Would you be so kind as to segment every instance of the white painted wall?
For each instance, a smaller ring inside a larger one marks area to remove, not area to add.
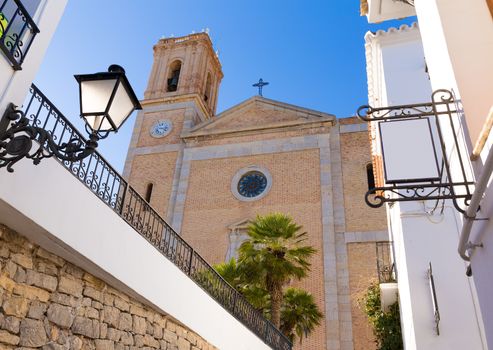
[[[486,349],[482,332],[481,316],[476,303],[473,282],[465,276],[466,263],[461,260],[456,251],[461,224],[459,214],[449,203],[445,201],[442,214],[442,204],[432,213],[435,201],[399,203],[388,207],[388,220],[391,238],[394,243],[396,265],[398,274],[399,293],[405,349]],[[367,60],[369,76],[369,100],[380,106],[424,102],[430,101],[431,91],[431,84],[425,71],[424,53],[417,27],[401,27],[400,31],[378,32],[374,35],[367,33]],[[427,269],[430,262],[432,263],[441,318],[439,337],[434,330],[434,321],[430,291],[427,276]],[[418,152],[407,155],[403,162],[419,162],[421,154]],[[409,145],[401,144],[404,149]],[[408,157],[415,157],[414,161]]]
[[[38,70],[53,35],[57,27],[66,6],[67,0],[41,0],[40,4],[33,18],[41,32],[36,35],[22,65],[22,70],[18,71],[14,71],[6,57],[0,51],[0,116],[2,116],[8,104],[12,102],[17,105],[21,105]]]
[[[11,227],[47,249],[74,263],[119,289],[152,306],[156,309],[170,315],[222,350],[237,350],[270,349],[267,345],[238,321],[100,200],[88,189],[53,159],[45,159],[36,167],[28,160],[24,160],[14,166],[15,172],[11,174],[0,168],[0,221]]]
[[[400,1],[392,0],[367,0],[368,4],[368,11],[367,16],[368,22],[373,23],[378,23],[387,20],[395,18],[402,18],[415,15],[415,12],[413,7]]]
[[[490,85],[493,79],[493,21],[485,0],[415,0],[416,10],[422,33],[424,50],[430,69],[431,82],[434,90],[440,88],[453,88],[461,98],[466,112],[466,118],[473,144],[474,144],[488,112],[493,103],[493,90]]]
[[[476,287],[479,303],[482,313],[486,337],[489,348],[493,348],[493,282],[492,278],[493,256],[493,222],[491,219],[493,216],[493,186],[490,178],[490,181],[477,216],[479,218],[487,218],[490,220],[484,221],[475,221],[470,236],[470,242],[483,244],[483,248],[478,248],[471,252],[471,265],[473,273],[472,279],[473,279]],[[484,155],[491,151],[491,137],[490,135],[489,143],[483,152]]]
[[[458,0],[416,0],[416,10],[422,33],[424,50],[430,69],[431,82],[434,88],[443,87],[452,88],[461,99],[464,107],[465,121],[462,126],[466,135],[464,146],[469,155],[477,140],[489,110],[493,104],[493,90],[491,86],[493,79],[493,21],[485,0],[462,1]],[[472,251],[471,265],[479,303],[484,323],[485,336],[489,347],[493,349],[493,281],[491,277],[491,268],[493,264],[493,224],[489,221],[475,221],[469,241],[476,243],[483,243],[483,247]],[[478,213],[479,218],[491,218],[493,213],[493,188],[490,183]],[[475,168],[476,178],[481,176],[483,163],[491,150],[492,136],[490,135],[480,159],[470,165]],[[469,132],[470,140],[466,137]]]

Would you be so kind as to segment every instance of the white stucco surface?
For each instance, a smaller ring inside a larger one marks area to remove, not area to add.
[[[422,33],[424,51],[430,70],[430,80],[433,88],[446,88],[454,91],[464,110],[464,114],[458,129],[463,140],[462,144],[467,154],[471,154],[473,148],[477,141],[489,110],[493,104],[493,90],[490,85],[493,80],[493,21],[485,0],[471,0],[466,2],[459,0],[416,0],[416,10]],[[489,348],[493,348],[493,281],[491,277],[491,268],[493,264],[493,226],[491,222],[493,211],[493,189],[490,183],[483,198],[477,217],[490,221],[478,220],[474,222],[470,238],[471,242],[475,244],[482,243],[483,247],[470,251],[471,257],[472,276],[476,289],[478,302],[484,324],[484,334]],[[492,138],[491,132],[479,160],[471,163],[467,157],[465,161],[468,169],[474,168],[476,180],[482,175],[484,161],[491,150]],[[460,176],[460,170],[456,166],[453,170],[453,176]]]
[[[415,15],[414,7],[401,1],[389,0],[367,0],[368,6],[368,12],[367,14],[368,22],[373,23],[378,23],[389,19],[398,18],[403,18],[409,16]]]
[[[490,85],[493,80],[493,21],[485,0],[415,0],[415,6],[422,34],[424,53],[430,69],[430,80],[434,90],[441,88],[453,89],[462,102],[465,112],[465,117],[471,136],[473,145],[476,141],[480,130],[493,103],[493,90]]]
[[[269,349],[267,345],[232,316],[149,243],[66,170],[53,159],[46,159],[36,167],[27,159],[15,165],[15,172],[11,174],[0,168],[0,221],[11,227],[47,249],[74,263],[119,289],[173,317],[219,348],[236,350]]]
[[[461,226],[460,214],[449,201],[442,202],[430,201],[416,201],[388,206],[388,218],[390,234],[394,245],[394,255],[398,275],[399,297],[401,312],[402,330],[406,349],[432,349],[436,350],[465,349],[486,349],[483,333],[481,315],[475,293],[474,282],[465,275],[467,265],[457,254],[458,239]],[[367,59],[369,79],[369,100],[377,105],[382,106],[429,102],[431,98],[432,86],[425,70],[428,57],[424,60],[425,53],[420,42],[420,35],[417,27],[401,27],[401,29],[367,35]],[[413,163],[415,167],[425,167],[422,161],[424,151],[394,137],[392,145],[394,153],[403,155],[395,163],[402,164],[402,174],[413,173],[408,169]],[[430,262],[433,268],[440,319],[439,325],[440,335],[436,333],[431,295],[427,273]],[[437,47],[442,44],[434,43]]]
[[[53,35],[57,27],[63,13],[68,0],[41,0],[33,19],[41,31],[35,37],[22,65],[22,70],[14,71],[6,57],[0,51],[0,117],[9,103],[13,103],[17,105],[21,105],[38,70]]]

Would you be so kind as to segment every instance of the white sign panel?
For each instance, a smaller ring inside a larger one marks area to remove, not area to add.
[[[401,120],[379,123],[380,133],[382,145],[385,176],[385,183],[398,183],[419,182],[435,180],[439,179],[438,163],[432,137],[429,119],[421,119]]]

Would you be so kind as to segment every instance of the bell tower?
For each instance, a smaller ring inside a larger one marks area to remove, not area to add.
[[[207,33],[199,33],[176,38],[163,38],[154,47],[154,61],[142,103],[143,109],[137,116],[125,164],[124,175],[139,193],[165,218],[170,219],[173,214],[178,188],[177,189],[185,144],[181,136],[196,125],[213,117],[216,111],[219,86],[223,75],[220,63]]]
[[[187,95],[196,95],[203,103],[210,114],[214,115],[216,110],[218,87],[223,76],[220,63],[216,54],[213,49],[211,41],[207,33],[199,33],[182,37],[161,39],[154,47],[154,61],[145,96],[146,101],[158,98],[166,98]]]

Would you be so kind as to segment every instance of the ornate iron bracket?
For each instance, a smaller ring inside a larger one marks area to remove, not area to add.
[[[83,159],[93,153],[98,145],[99,136],[95,133],[91,133],[88,141],[77,137],[72,138],[67,142],[57,144],[50,132],[41,127],[35,126],[25,115],[23,111],[16,109],[15,105],[10,104],[7,108],[0,123],[0,168],[7,167],[7,172],[14,172],[12,166],[19,161],[24,158],[32,159],[35,165],[39,164],[42,159],[54,156],[63,161],[75,162]],[[39,145],[34,146],[34,141]]]
[[[432,102],[419,104],[401,105],[377,108],[366,105],[359,108],[357,114],[360,119],[369,122],[377,122],[402,121],[418,119],[424,119],[435,120],[434,129],[431,133],[437,135],[438,139],[433,139],[433,147],[438,150],[441,165],[438,178],[414,180],[406,180],[399,183],[387,183],[383,186],[370,189],[365,196],[365,201],[370,207],[377,208],[388,202],[431,200],[440,200],[451,199],[455,208],[462,213],[466,212],[459,204],[457,199],[462,199],[464,206],[468,206],[472,195],[474,182],[469,180],[464,163],[467,156],[461,154],[461,149],[458,138],[457,117],[458,109],[452,92],[445,90],[437,90],[432,95]],[[460,171],[454,174],[454,180],[450,169],[450,155],[446,147],[446,141],[443,134],[445,128],[451,134],[453,143],[448,142],[450,149],[456,150],[456,162],[459,166]]]

